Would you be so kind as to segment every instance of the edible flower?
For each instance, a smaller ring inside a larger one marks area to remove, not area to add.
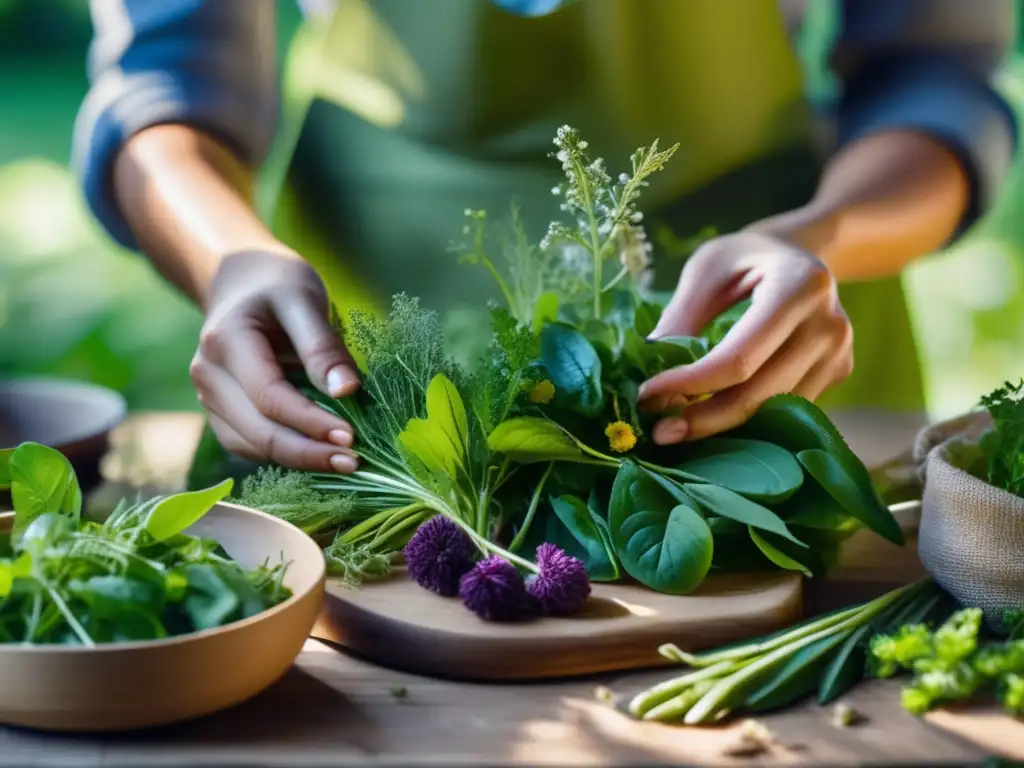
[[[521,618],[526,614],[529,602],[523,577],[513,564],[501,557],[495,555],[478,562],[460,581],[459,594],[466,606],[481,618],[487,621],[509,621]]]
[[[460,579],[473,567],[476,549],[469,536],[455,523],[443,515],[437,515],[421,525],[403,550],[409,575],[420,586],[442,596],[451,597],[458,594]]]
[[[530,391],[529,396],[530,402],[536,404],[547,404],[553,399],[555,392],[555,388],[552,382],[545,379],[535,384]]]
[[[568,616],[576,613],[582,609],[590,594],[591,587],[584,563],[579,559],[569,555],[562,549],[551,543],[543,543],[536,549],[536,556],[539,573],[529,579],[527,586],[528,593],[535,602],[540,613],[547,616]]]
[[[622,421],[617,421],[608,425],[605,431],[605,435],[609,439],[609,443],[612,450],[619,453],[625,453],[631,450],[636,444],[637,438],[630,424]]]

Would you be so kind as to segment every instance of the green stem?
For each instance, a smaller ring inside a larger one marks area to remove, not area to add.
[[[400,508],[391,508],[380,511],[345,531],[338,540],[344,543],[353,543],[365,534],[382,525],[396,515],[401,515],[407,512],[421,509],[424,505],[417,503]]]
[[[483,552],[500,556],[512,563],[532,573],[538,573],[539,569],[535,564],[503,549],[486,538],[478,534],[472,526],[450,514],[449,518],[465,531],[479,548]]]
[[[604,251],[601,246],[598,223],[595,216],[590,186],[585,168],[579,162],[574,161],[575,171],[583,201],[583,206],[587,214],[591,241],[590,245],[593,261],[594,318],[599,320],[601,316],[602,256]]]
[[[601,289],[601,293],[605,293],[610,290],[629,274],[629,270],[624,266],[615,277],[611,280]]]
[[[508,550],[513,553],[517,552],[524,540],[532,523],[539,505],[540,498],[544,487],[549,476],[554,466],[554,462],[550,462],[548,466],[534,491],[526,514],[522,525],[510,544]]]
[[[684,723],[691,725],[705,722],[713,717],[721,703],[731,694],[739,688],[752,681],[760,674],[768,671],[796,652],[830,635],[865,624],[904,595],[907,590],[915,585],[910,585],[878,598],[862,607],[857,614],[837,624],[778,648],[753,660],[741,669],[721,680],[685,715]]]
[[[689,672],[681,676],[665,681],[650,688],[634,697],[628,706],[628,710],[634,717],[643,717],[651,710],[681,693],[692,685],[701,681],[718,679],[742,666],[730,661],[724,661],[715,665]]]

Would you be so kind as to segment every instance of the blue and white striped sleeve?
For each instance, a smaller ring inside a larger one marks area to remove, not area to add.
[[[1016,120],[1008,105],[990,86],[991,77],[1011,47],[1015,36],[1014,0],[844,0],[832,65],[844,86],[838,109],[839,145],[879,131],[908,129],[924,132],[945,143],[960,158],[972,181],[973,204],[961,227],[961,231],[993,204],[1011,167],[1016,149]]]
[[[225,142],[247,163],[258,166],[270,148],[276,128],[279,99],[275,55],[275,0],[90,0],[95,35],[89,54],[90,89],[80,110],[75,127],[73,161],[90,208],[109,233],[124,246],[135,248],[135,241],[116,204],[111,187],[111,170],[116,153],[127,139],[149,126],[168,123],[184,123],[196,126]]]

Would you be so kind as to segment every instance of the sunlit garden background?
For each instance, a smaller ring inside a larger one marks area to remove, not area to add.
[[[123,392],[134,409],[197,408],[186,373],[200,323],[198,313],[162,283],[142,259],[113,247],[88,215],[67,166],[73,122],[86,86],[84,60],[90,32],[86,0],[0,0],[0,376],[39,373],[74,377],[105,384]],[[919,340],[924,356],[931,408],[939,416],[967,408],[1002,379],[1024,377],[1024,168],[1019,163],[998,208],[955,248],[916,265],[906,280]],[[1024,51],[1017,50],[998,77],[998,85],[1019,110],[1024,113]],[[299,21],[294,2],[280,2],[282,51]],[[809,52],[822,48],[828,22],[821,18],[804,38]]]

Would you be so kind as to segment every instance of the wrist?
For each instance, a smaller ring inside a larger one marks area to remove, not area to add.
[[[837,241],[841,212],[812,200],[806,206],[756,222],[743,230],[763,234],[813,254],[831,268],[830,259]]]

